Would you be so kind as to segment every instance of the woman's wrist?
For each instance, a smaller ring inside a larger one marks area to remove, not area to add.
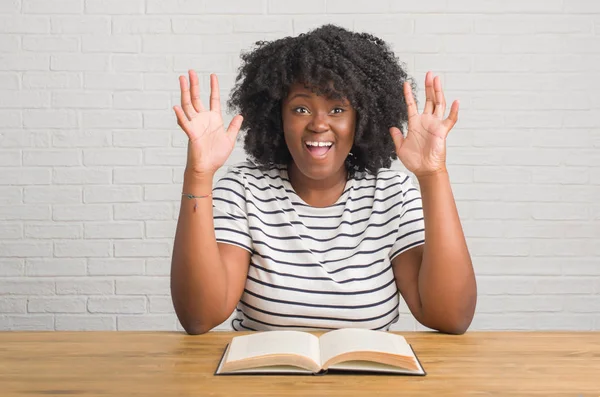
[[[184,174],[183,189],[182,193],[186,194],[190,194],[196,196],[201,196],[208,195],[212,192],[214,176],[213,174],[198,174],[185,172]]]

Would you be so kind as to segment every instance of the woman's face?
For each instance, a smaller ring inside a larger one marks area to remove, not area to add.
[[[330,99],[316,94],[302,84],[296,83],[290,87],[289,93],[282,105],[282,112],[284,135],[285,140],[294,162],[299,170],[307,177],[314,180],[323,180],[340,172],[353,145],[355,131],[356,113],[354,109],[347,100],[337,99]]]

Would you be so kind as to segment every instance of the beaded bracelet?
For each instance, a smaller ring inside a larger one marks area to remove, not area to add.
[[[196,211],[197,205],[197,201],[196,199],[200,198],[204,198],[212,196],[212,194],[210,194],[199,196],[191,195],[193,194],[182,193],[182,196],[184,196],[188,198],[189,199],[194,199],[194,205],[193,209],[195,213]]]

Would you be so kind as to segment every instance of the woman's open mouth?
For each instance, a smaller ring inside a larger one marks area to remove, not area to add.
[[[325,158],[327,154],[333,146],[333,142],[329,141],[305,141],[305,146],[307,150],[313,157],[317,159],[321,159]]]

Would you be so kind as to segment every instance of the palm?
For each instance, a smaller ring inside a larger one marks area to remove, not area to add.
[[[174,109],[177,116],[178,123],[189,138],[187,168],[189,172],[200,174],[212,174],[224,164],[234,148],[236,138],[242,123],[242,118],[239,114],[233,118],[226,132],[221,114],[218,81],[216,75],[211,75],[210,110],[205,109],[200,99],[198,78],[194,71],[189,71],[190,87],[188,87],[187,81],[184,77],[180,77],[181,98],[181,107],[175,105]]]
[[[401,132],[394,126],[391,131],[396,147],[397,155],[406,168],[417,176],[445,169],[446,151],[445,144],[447,135],[456,121],[458,110],[458,101],[453,102],[448,119],[443,119],[446,104],[439,79],[433,79],[431,75],[427,72],[426,81],[426,105],[422,114],[418,113],[409,84],[407,82],[404,88],[409,118],[407,136],[403,138]]]

